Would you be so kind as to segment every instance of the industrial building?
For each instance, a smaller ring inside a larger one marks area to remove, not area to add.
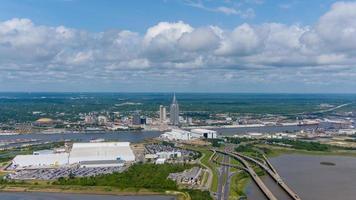
[[[160,138],[170,140],[191,140],[192,138],[191,132],[179,129],[173,129],[169,132],[166,132],[160,136]]]
[[[216,139],[217,137],[217,132],[213,130],[203,129],[192,129],[191,132],[193,137],[198,137],[208,139]]]
[[[188,131],[180,129],[173,129],[169,132],[166,132],[160,136],[162,138],[160,139],[173,140],[189,140],[201,138],[206,139],[213,139],[217,138],[217,132],[213,130],[203,129],[193,129],[190,131]]]
[[[63,153],[57,153],[54,151],[38,151],[33,153],[33,155],[19,155],[14,158],[12,162],[12,167],[17,169],[20,168],[47,168],[74,165],[78,165],[81,167],[105,167],[122,166],[124,162],[130,162],[135,161],[135,156],[130,146],[130,142],[99,142],[97,143],[74,143],[70,151]]]
[[[22,168],[26,167],[31,168],[38,168],[53,167],[57,167],[65,165],[69,164],[68,163],[69,154],[67,153],[61,153],[55,154],[51,153],[53,154],[44,154],[24,155],[17,155],[12,161],[12,166],[15,168]]]
[[[98,143],[74,143],[69,155],[69,164],[79,163],[83,161],[95,161],[116,160],[122,160],[127,162],[134,161],[135,157],[133,152],[130,147],[130,142],[100,142]]]

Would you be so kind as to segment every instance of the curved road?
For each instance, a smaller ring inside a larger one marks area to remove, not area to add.
[[[273,167],[272,170],[268,167],[255,159],[238,153],[232,153],[239,156],[245,159],[255,163],[258,165],[270,175],[283,189],[289,196],[295,200],[301,200],[297,194],[285,183]],[[270,165],[272,166],[270,162],[268,165]],[[267,159],[266,162],[268,161]]]
[[[217,150],[215,151],[223,154],[228,155],[237,159],[246,167],[247,171],[260,189],[261,189],[265,196],[270,200],[277,200],[277,199],[274,195],[267,187],[249,164],[245,159],[238,155],[229,152],[219,151],[221,150]]]

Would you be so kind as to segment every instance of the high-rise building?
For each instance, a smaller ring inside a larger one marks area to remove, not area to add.
[[[141,123],[141,119],[140,114],[137,110],[136,113],[135,111],[132,117],[132,125],[140,125]]]
[[[107,117],[102,115],[98,116],[98,124],[101,125],[106,125],[108,121]]]
[[[160,111],[159,109],[160,113],[160,123],[164,123],[166,120],[166,107],[162,105],[160,105]]]
[[[179,106],[177,101],[176,98],[175,94],[174,94],[172,103],[170,107],[170,123],[173,125],[178,126],[179,124]]]

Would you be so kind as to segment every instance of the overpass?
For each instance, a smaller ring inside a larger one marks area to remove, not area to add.
[[[260,178],[250,166],[248,162],[242,157],[238,155],[231,153],[218,150],[214,150],[215,153],[215,151],[222,154],[228,155],[235,158],[240,161],[245,168],[246,168],[245,170],[252,178],[257,185],[261,190],[266,197],[270,200],[277,200],[277,199],[274,195],[267,187]]]
[[[246,156],[242,154],[236,152],[232,154],[239,156],[256,164],[259,166],[269,174],[281,187],[293,200],[301,200],[299,196],[284,182],[272,165],[268,160],[269,159],[265,158],[267,163],[271,168],[271,169],[257,160],[253,158]]]

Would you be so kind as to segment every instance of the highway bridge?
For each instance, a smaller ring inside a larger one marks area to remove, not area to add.
[[[276,170],[268,160],[265,156],[265,159],[268,166],[265,165],[259,161],[255,159],[248,156],[246,156],[242,154],[234,152],[233,154],[241,157],[258,165],[259,166],[269,174],[281,187],[293,200],[301,200],[299,196],[285,183],[279,175]]]
[[[233,157],[240,161],[245,168],[246,168],[246,172],[249,173],[249,174],[257,185],[261,190],[266,197],[270,200],[277,200],[277,199],[274,195],[263,182],[246,160],[240,156],[229,152],[228,151],[214,150],[215,151],[219,153]]]

